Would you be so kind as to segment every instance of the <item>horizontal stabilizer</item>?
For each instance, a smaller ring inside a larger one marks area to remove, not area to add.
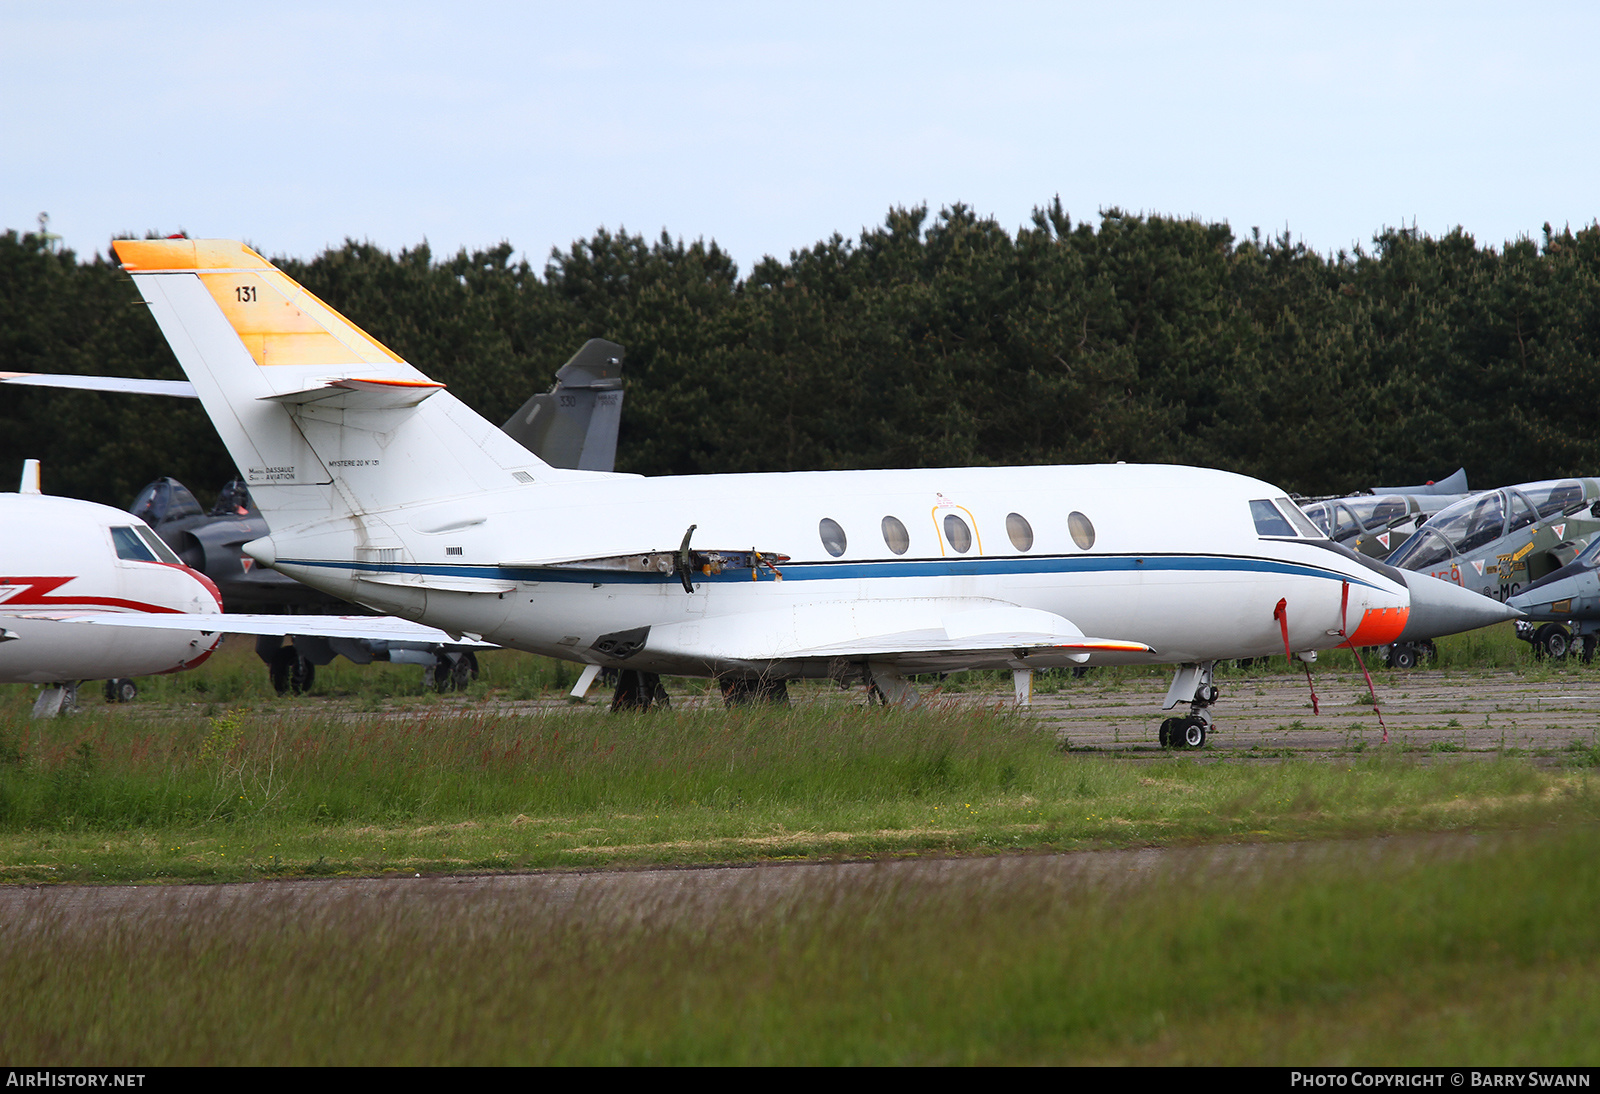
[[[483,649],[499,648],[474,636],[457,635],[409,621],[387,616],[328,616],[306,615],[204,614],[175,613],[156,615],[102,612],[60,616],[63,622],[141,629],[152,629],[291,637],[298,636],[361,639],[371,641],[429,642]]]
[[[445,387],[441,382],[404,378],[339,378],[291,392],[262,396],[262,400],[288,405],[316,404],[321,407],[344,409],[394,409],[415,406]]]
[[[32,386],[108,392],[162,395],[170,397],[198,398],[193,385],[187,381],[63,374],[0,372],[0,382]]]

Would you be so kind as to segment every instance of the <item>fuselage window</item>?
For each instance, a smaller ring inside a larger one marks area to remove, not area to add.
[[[847,545],[847,539],[844,531],[838,523],[830,518],[823,518],[819,524],[819,534],[824,547],[831,556],[838,557],[844,553]]]
[[[1069,514],[1068,521],[1069,531],[1075,544],[1082,550],[1090,550],[1094,544],[1096,535],[1092,522],[1081,512],[1074,511]]]
[[[966,523],[957,514],[949,513],[944,517],[943,524],[945,535],[950,547],[958,553],[965,553],[971,548],[973,540],[971,531]]]
[[[1024,517],[1017,513],[1009,513],[1006,519],[1006,528],[1012,544],[1019,552],[1028,552],[1033,544],[1034,536],[1029,522]]]
[[[152,562],[158,561],[155,555],[144,543],[132,527],[114,527],[110,529],[118,558],[125,560]]]
[[[884,539],[887,546],[895,555],[904,555],[909,548],[909,536],[906,526],[897,518],[891,515],[883,518],[881,526]]]

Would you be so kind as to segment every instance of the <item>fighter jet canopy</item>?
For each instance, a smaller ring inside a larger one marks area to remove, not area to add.
[[[129,511],[143,520],[152,527],[166,520],[187,516],[203,515],[204,510],[188,489],[171,477],[163,477],[147,485],[136,498]]]

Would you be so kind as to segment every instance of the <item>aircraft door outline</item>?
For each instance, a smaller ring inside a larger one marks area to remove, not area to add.
[[[953,553],[959,556],[969,554],[975,544],[978,557],[985,554],[977,522],[971,511],[964,506],[951,502],[939,494],[940,500],[930,511],[930,517],[934,525],[936,537],[941,549],[941,557],[948,557]],[[965,550],[958,550],[947,534],[945,518],[956,514],[965,514],[965,526],[973,538]]]

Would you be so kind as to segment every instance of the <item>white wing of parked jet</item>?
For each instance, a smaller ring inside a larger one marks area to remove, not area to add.
[[[892,666],[907,674],[950,670],[980,663],[1014,667],[1054,667],[1085,662],[1092,652],[1156,653],[1144,642],[1089,637],[1064,617],[1042,610],[984,600],[930,598],[823,604],[651,628],[645,645],[656,656],[752,666],[763,670],[775,663],[813,661],[871,662]]]
[[[471,634],[454,634],[394,617],[368,616],[280,615],[222,613],[207,615],[166,614],[155,616],[135,616],[124,613],[76,613],[58,617],[64,622],[80,624],[153,630],[201,631],[207,634],[219,633],[293,637],[352,638],[370,641],[425,642],[479,649],[499,648]]]

